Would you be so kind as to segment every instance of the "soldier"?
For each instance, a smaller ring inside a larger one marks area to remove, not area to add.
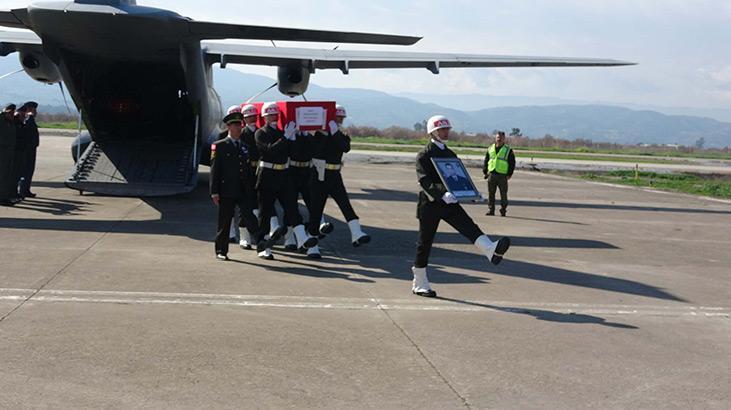
[[[456,154],[446,146],[452,126],[447,118],[443,116],[434,116],[428,120],[427,130],[431,139],[427,145],[417,156],[416,167],[418,182],[422,189],[420,193],[417,208],[417,217],[419,221],[419,230],[415,262],[412,268],[413,275],[412,292],[417,295],[427,297],[436,297],[436,292],[431,289],[427,275],[428,260],[434,238],[441,220],[445,221],[479,248],[482,253],[495,265],[501,262],[503,256],[510,246],[510,239],[505,237],[493,242],[474,222],[460,205],[456,197],[443,185],[431,158],[457,158]]]
[[[259,113],[255,105],[247,104],[241,108],[244,121],[244,127],[242,135],[242,140],[249,152],[249,167],[254,176],[256,172],[260,158],[256,145],[255,136],[257,129],[256,125]],[[247,180],[246,189],[246,196],[251,201],[254,212],[257,217],[259,216],[258,205],[258,196],[255,188],[256,182],[256,178],[252,178],[251,180]],[[251,249],[253,241],[249,231],[241,225],[240,230],[240,239],[239,243],[241,248],[246,250]]]
[[[514,172],[516,162],[513,150],[505,142],[505,132],[499,131],[495,135],[495,143],[490,146],[486,154],[483,165],[483,174],[488,186],[488,203],[489,209],[486,215],[495,215],[495,197],[496,191],[499,187],[501,200],[501,206],[500,213],[502,217],[506,216],[508,201],[508,182],[511,178]]]
[[[246,180],[255,177],[251,174],[248,159],[248,152],[241,140],[242,123],[243,119],[241,112],[234,112],[227,115],[224,119],[228,129],[228,134],[225,138],[214,143],[211,147],[211,159],[210,192],[212,200],[218,207],[218,226],[215,244],[216,257],[220,260],[228,260],[229,236],[230,226],[235,209],[237,205],[241,211],[241,218],[244,224],[257,239],[261,239],[257,221],[251,209],[250,202],[245,199],[245,190]],[[268,241],[259,241],[259,246],[262,251],[272,244]]]
[[[238,216],[235,209],[229,233],[229,243],[237,243],[237,219],[240,223],[242,221],[240,217],[240,209]],[[235,105],[228,108],[226,114],[227,115],[238,112],[239,114],[241,111],[241,106]],[[227,129],[218,134],[218,140],[225,139],[228,135],[229,131]]]
[[[305,205],[309,210],[311,199],[311,191],[310,180],[312,161],[312,149],[311,145],[313,137],[309,132],[302,131],[295,134],[295,139],[292,143],[288,172],[293,183],[296,197],[303,199]],[[289,250],[298,250],[294,233],[290,227],[285,242],[285,248]],[[314,247],[309,250],[315,249]]]
[[[265,232],[271,218],[275,215],[274,204],[278,199],[284,210],[284,217],[285,225],[292,228],[297,242],[297,247],[308,249],[317,245],[318,238],[308,236],[303,224],[302,218],[298,210],[296,192],[291,178],[288,172],[290,154],[297,130],[294,122],[289,122],[283,131],[278,128],[279,110],[276,103],[268,103],[263,105],[261,115],[265,120],[266,124],[255,132],[255,138],[260,157],[256,187],[258,194],[260,217],[260,229]],[[271,249],[267,248],[264,252],[259,252],[260,258],[272,259]]]
[[[5,206],[14,206],[17,202],[17,180],[15,176],[14,166],[16,139],[16,127],[13,116],[16,108],[15,104],[9,104],[4,109],[0,118],[0,205]]]
[[[25,147],[24,152],[25,156],[23,162],[23,167],[21,171],[19,187],[19,193],[21,197],[28,197],[33,198],[37,195],[31,192],[31,186],[36,164],[37,152],[39,144],[39,132],[37,124],[35,120],[37,113],[38,103],[31,101],[25,103],[26,117],[25,115],[23,138],[26,138],[24,145]]]
[[[326,232],[327,224],[320,222],[328,197],[332,197],[336,202],[349,226],[352,245],[356,247],[369,243],[372,238],[362,231],[359,219],[350,202],[341,174],[343,154],[350,151],[350,137],[340,129],[347,115],[345,108],[340,105],[336,105],[336,121],[331,121],[328,125],[329,133],[318,132],[313,143],[313,158],[314,170],[311,174],[312,182],[312,203],[310,211],[309,234],[315,236]],[[319,250],[314,248],[307,252],[309,257],[319,258]]]
[[[27,154],[30,138],[28,131],[28,127],[26,127],[27,107],[24,105],[16,109],[13,120],[15,125],[16,131],[15,158],[13,165],[13,188],[17,197],[23,200],[23,196],[19,194],[18,188],[27,168],[27,163],[29,155]]]

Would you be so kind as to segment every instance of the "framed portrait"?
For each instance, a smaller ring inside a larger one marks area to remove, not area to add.
[[[481,198],[480,194],[463,164],[459,158],[431,158],[432,161],[441,179],[447,190],[453,194],[459,200],[476,200]]]

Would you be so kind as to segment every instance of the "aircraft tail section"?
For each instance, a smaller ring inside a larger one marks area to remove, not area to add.
[[[71,189],[113,196],[131,196],[150,197],[174,195],[190,192],[195,188],[197,181],[197,147],[193,144],[172,144],[168,142],[143,141],[134,142],[126,141],[122,142],[110,141],[92,142],[81,157],[65,184]]]

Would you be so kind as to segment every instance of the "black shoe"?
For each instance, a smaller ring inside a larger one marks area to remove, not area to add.
[[[217,254],[216,257],[218,260],[225,261],[229,261],[229,259],[227,255],[221,254]]]
[[[322,255],[319,253],[314,253],[310,254],[307,254],[307,258],[316,260],[320,260],[322,259]]]
[[[303,245],[303,248],[308,249],[318,245],[319,241],[317,237],[312,237],[312,236],[308,238]]]
[[[494,209],[490,209],[485,215],[490,216],[494,216],[495,214],[495,213]]]
[[[320,226],[320,233],[327,235],[333,232],[334,228],[333,224],[329,222],[326,222]]]
[[[368,235],[364,235],[359,238],[354,242],[352,243],[353,245],[353,247],[357,247],[370,243],[371,239],[372,238]]]
[[[293,252],[298,250],[297,245],[293,244],[289,244],[285,246],[285,250]]]
[[[506,217],[506,215],[507,211],[505,209],[501,209],[500,212],[501,217]]]
[[[411,290],[413,291],[411,292],[418,296],[430,298],[433,298],[437,296],[437,294],[434,290],[430,290],[425,292],[421,291],[419,292]]]
[[[23,197],[34,198],[37,196],[36,194],[31,192],[26,192],[28,193],[23,194]]]
[[[496,248],[492,257],[491,261],[494,265],[498,265],[502,260],[504,255],[510,247],[511,242],[509,237],[502,237],[497,243]]]
[[[271,236],[269,240],[274,244],[275,243],[285,236],[288,230],[289,229],[285,226],[280,226]]]
[[[17,203],[11,200],[3,200],[1,201],[0,202],[0,206],[12,207],[13,206]]]

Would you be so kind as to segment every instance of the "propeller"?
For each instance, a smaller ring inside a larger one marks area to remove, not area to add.
[[[275,83],[264,90],[253,96],[246,101],[247,105],[249,103],[260,96],[278,85],[278,82],[275,82]]]

